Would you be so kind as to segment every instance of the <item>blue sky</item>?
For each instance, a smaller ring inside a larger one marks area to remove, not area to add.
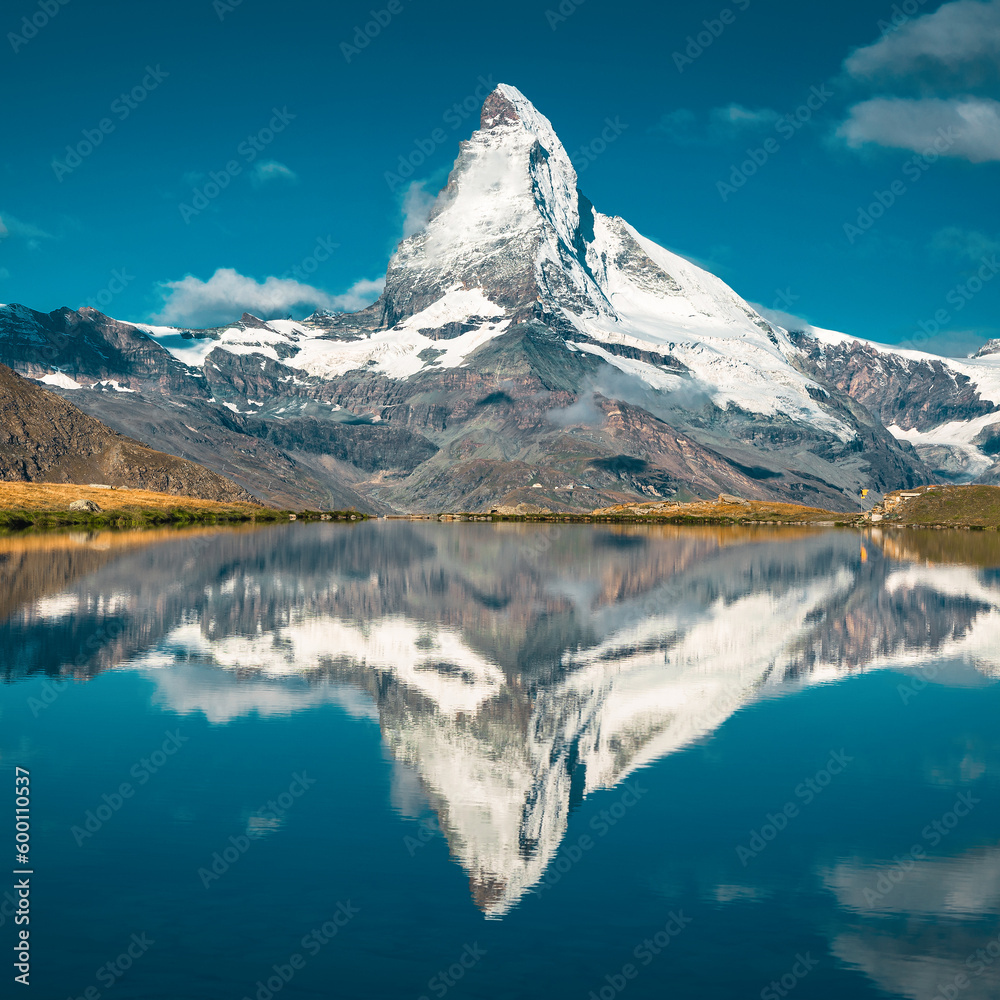
[[[474,129],[487,84],[515,84],[550,118],[580,171],[580,187],[602,212],[623,216],[642,233],[714,270],[750,301],[835,329],[887,342],[919,340],[925,346],[961,354],[1000,332],[1000,276],[987,265],[1000,248],[1000,0],[850,0],[818,5],[776,0],[620,4],[601,0],[512,0],[499,6],[424,0],[313,1],[177,0],[169,4],[73,0],[13,0],[0,16],[0,120],[0,299],[44,310],[90,303],[123,320],[210,323],[236,317],[244,306],[260,313],[301,315],[316,306],[355,308],[372,300],[395,244],[447,173],[460,141]]]

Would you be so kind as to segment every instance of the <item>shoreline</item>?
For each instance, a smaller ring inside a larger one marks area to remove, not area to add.
[[[837,528],[920,528],[931,530],[1000,531],[1000,486],[971,485],[951,486],[933,485],[891,492],[868,510],[847,513],[775,501],[754,501],[723,494],[716,499],[679,503],[671,501],[643,501],[585,512],[530,509],[524,504],[478,511],[371,514],[355,510],[291,510],[248,503],[209,500],[92,484],[86,485],[0,482],[0,530],[6,533],[65,529],[110,530],[195,525],[273,524],[300,521],[338,521],[391,520],[541,524],[583,524]]]

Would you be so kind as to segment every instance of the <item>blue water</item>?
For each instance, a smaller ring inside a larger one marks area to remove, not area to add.
[[[31,980],[35,997],[315,997],[681,997],[998,997],[1000,937],[1000,735],[1000,577],[956,541],[954,558],[855,533],[796,534],[377,522],[156,538],[108,548],[106,537],[78,538],[66,549],[5,553],[11,576],[0,705],[3,787],[12,788],[14,766],[30,769],[32,788]],[[9,956],[15,927],[5,916],[0,935]]]

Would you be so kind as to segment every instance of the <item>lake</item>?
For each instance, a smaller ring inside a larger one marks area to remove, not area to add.
[[[383,521],[244,529],[49,535],[1,539],[0,736],[5,818],[14,813],[14,774],[30,775],[30,985],[49,998],[523,998],[891,998],[986,1000],[1000,995],[1000,547],[998,534]],[[0,938],[12,977],[18,875],[0,882]]]

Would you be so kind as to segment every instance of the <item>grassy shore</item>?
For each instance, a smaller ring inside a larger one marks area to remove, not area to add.
[[[443,515],[444,519],[461,518],[537,522],[625,523],[755,525],[843,526],[894,525],[914,527],[995,530],[1000,528],[1000,486],[959,485],[955,486],[924,486],[910,490],[892,491],[871,511],[839,512],[795,504],[722,498],[684,503],[665,501],[632,503],[597,509],[588,514],[561,512],[522,512],[509,509],[483,514]]]
[[[891,526],[993,530],[1000,528],[1000,486],[967,486],[929,486],[889,493],[873,510],[844,513],[795,504],[722,498],[686,503],[663,501],[624,504],[583,513],[505,509],[501,511],[414,516],[420,519],[585,523],[643,523],[691,525]],[[220,502],[146,491],[57,484],[0,482],[0,530],[14,530],[77,527],[89,529],[211,524],[276,523],[291,520],[363,520],[371,516],[355,511],[291,511],[238,502]],[[75,500],[91,500],[100,507],[100,511],[71,511],[68,506]]]
[[[361,520],[367,516],[356,511],[291,511],[238,502],[221,502],[141,490],[113,489],[76,485],[15,482],[0,482],[0,529],[13,530],[76,527],[91,529],[149,527],[167,525],[207,524],[274,523],[295,519],[316,520],[320,519]],[[78,500],[89,500],[101,507],[99,511],[69,510],[70,504]]]
[[[980,485],[962,485],[958,486],[925,486],[913,490],[893,491],[875,508],[876,524],[880,513],[882,524],[902,524],[914,527],[988,529],[997,529],[1000,525],[1000,486]]]

